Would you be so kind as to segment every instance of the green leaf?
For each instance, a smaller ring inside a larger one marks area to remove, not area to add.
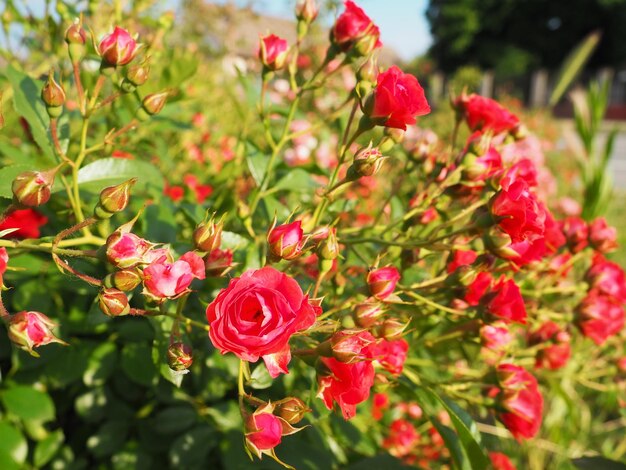
[[[34,454],[34,465],[39,468],[42,467],[52,459],[58,451],[64,441],[64,436],[61,430],[53,431],[45,438],[37,444]]]
[[[83,374],[83,382],[90,387],[103,385],[113,372],[117,366],[118,360],[118,352],[115,343],[109,342],[105,342],[98,346],[92,353],[89,359],[87,368]]]
[[[17,386],[1,392],[0,398],[8,411],[23,420],[33,420],[43,422],[53,420],[55,416],[55,409],[53,401],[46,393],[27,386]]]
[[[128,343],[122,351],[121,365],[122,369],[126,374],[130,380],[138,384],[148,387],[155,385],[158,380],[157,370],[153,362],[151,348],[145,344],[139,343]]]
[[[223,249],[230,249],[234,251],[246,247],[250,243],[248,239],[236,233],[227,231],[223,231],[222,234],[222,245],[221,245]]]
[[[47,158],[51,165],[55,162],[54,152],[51,141],[48,136],[48,132],[50,121],[43,102],[40,95],[43,83],[34,80],[11,65],[6,68],[6,75],[12,87],[14,95],[14,106],[17,113],[26,119],[30,127],[31,132],[35,141],[43,153]]]
[[[601,37],[601,31],[593,31],[584,38],[576,47],[565,60],[561,68],[549,101],[550,106],[556,105],[567,89],[575,79],[580,71],[588,61],[599,42]]]
[[[25,462],[28,452],[28,448],[27,441],[19,430],[15,428],[9,423],[5,421],[0,421],[0,468],[6,469],[21,468],[21,464]]]
[[[128,432],[128,423],[119,421],[110,421],[102,425],[94,435],[90,436],[87,442],[87,448],[98,458],[110,455],[121,449],[125,443]]]
[[[287,174],[270,187],[273,190],[289,190],[295,192],[310,192],[321,186],[312,177],[310,173],[301,168],[296,168],[290,170]]]
[[[266,366],[262,363],[255,367],[254,371],[252,372],[251,377],[250,386],[255,389],[264,389],[268,388],[272,385],[273,381],[267,370]]]
[[[160,434],[179,434],[185,431],[195,424],[198,418],[196,410],[189,406],[173,406],[157,413],[155,417],[155,431]]]
[[[195,428],[179,437],[173,443],[169,452],[169,459],[171,468],[210,468],[204,462],[210,450],[217,444],[216,431],[208,426],[204,425]]]
[[[390,455],[380,455],[362,460],[361,460],[345,468],[345,470],[361,470],[382,469],[387,470],[406,469],[411,468],[403,463],[402,461]]]
[[[257,151],[253,151],[248,155],[247,160],[248,167],[251,174],[257,185],[260,187],[266,173],[267,167],[269,161],[269,157]]]
[[[599,469],[606,470],[626,470],[626,465],[625,463],[612,460],[602,457],[581,457],[583,458],[572,459],[571,461],[574,466],[579,469],[586,470],[595,470]]]
[[[104,158],[93,162],[81,168],[78,173],[78,183],[81,189],[97,193],[106,187],[116,185],[133,178],[139,178],[132,192],[145,191],[148,187],[161,194],[163,187],[164,178],[158,168],[149,163],[138,160],[133,160],[114,158]],[[63,188],[59,182],[53,186],[53,192],[59,191]]]

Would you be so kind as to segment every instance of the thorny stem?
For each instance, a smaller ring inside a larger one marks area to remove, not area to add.
[[[102,281],[88,275],[81,273],[73,268],[59,257],[56,253],[52,253],[52,257],[54,262],[63,270],[67,271],[79,278],[85,282],[97,287],[99,287],[102,285]]]

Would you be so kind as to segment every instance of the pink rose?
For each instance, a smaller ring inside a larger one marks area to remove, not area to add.
[[[287,224],[280,225],[272,228],[268,233],[267,240],[269,246],[269,250],[273,258],[280,259],[291,260],[296,258],[301,255],[304,242],[303,231],[301,227],[301,220]]]
[[[392,266],[388,266],[376,269],[369,272],[367,276],[367,282],[370,293],[379,300],[389,297],[393,292],[397,283],[400,279],[400,274],[396,268]]]
[[[9,339],[17,346],[35,356],[39,355],[33,351],[33,348],[49,344],[55,342],[65,344],[62,340],[54,336],[51,330],[55,325],[47,316],[42,313],[33,311],[23,311],[13,315],[9,319],[8,332]]]
[[[272,378],[282,373],[288,373],[287,366],[291,357],[289,339],[294,333],[308,328],[315,322],[316,310],[309,302],[297,282],[285,274],[271,267],[265,267],[258,270],[249,270],[240,277],[232,279],[228,287],[222,290],[208,307],[206,313],[210,328],[209,335],[213,345],[223,353],[231,352],[241,359],[255,363],[262,356]]]
[[[110,66],[126,65],[133,60],[140,48],[140,46],[126,30],[115,26],[114,31],[102,39],[98,47],[98,52],[101,57],[104,64]]]
[[[167,298],[175,298],[187,292],[189,286],[194,278],[201,279],[205,279],[205,266],[203,260],[195,252],[186,252],[180,259],[173,263],[169,263],[164,256],[154,261],[143,270],[144,278],[145,294],[157,301],[161,301]]]
[[[430,107],[425,97],[424,91],[415,76],[403,72],[396,66],[392,66],[387,70],[378,75],[377,84],[372,96],[372,102],[366,104],[366,114],[382,126],[406,130],[407,125],[416,123],[416,116],[421,116],[430,113]]]
[[[287,59],[288,47],[287,41],[273,34],[259,38],[260,42],[258,54],[260,60],[264,67],[265,67],[269,70],[278,70],[283,68]]]

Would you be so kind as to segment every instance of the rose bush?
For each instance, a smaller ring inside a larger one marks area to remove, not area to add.
[[[509,105],[475,95],[452,97],[452,109],[428,101],[428,75],[415,76],[397,65],[379,63],[380,29],[358,4],[345,1],[328,32],[318,19],[328,12],[313,0],[296,3],[292,35],[260,30],[258,49],[235,63],[197,35],[197,18],[205,32],[213,18],[185,5],[182,18],[144,8],[148,2],[129,2],[127,9],[92,1],[82,13],[75,2],[56,2],[55,12],[43,18],[12,7],[1,18],[21,38],[18,53],[3,50],[8,65],[1,73],[3,132],[0,137],[0,310],[6,332],[0,332],[0,468],[274,468],[279,465],[301,468],[569,468],[579,457],[623,460],[624,334],[625,274],[613,257],[619,235],[606,218],[582,216],[575,199],[559,200],[537,121]],[[568,184],[570,197],[581,186]]]

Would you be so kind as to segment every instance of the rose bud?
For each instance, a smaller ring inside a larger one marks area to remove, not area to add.
[[[127,292],[131,291],[137,287],[142,282],[143,278],[141,273],[138,269],[134,269],[124,269],[110,274],[106,276],[103,282],[103,285],[108,288],[113,287],[122,291]]]
[[[197,250],[209,253],[219,248],[221,244],[221,238],[223,230],[223,219],[216,223],[213,220],[213,216],[209,221],[200,223],[195,229],[192,236],[194,246]]]
[[[388,341],[392,341],[400,339],[408,326],[408,323],[404,324],[397,320],[398,319],[389,318],[385,319],[378,329],[378,335]]]
[[[260,38],[258,56],[266,71],[275,71],[283,68],[286,62],[288,51],[288,45],[287,41],[273,34]]]
[[[132,233],[128,232],[124,232],[118,229],[107,238],[106,247],[106,252],[107,260],[114,266],[121,268],[127,268],[132,267],[144,261],[144,257],[147,253],[154,245]]]
[[[73,64],[81,61],[85,55],[86,51],[87,32],[83,29],[81,20],[76,19],[72,25],[65,31],[65,41],[68,45],[69,56]]]
[[[140,121],[145,121],[151,116],[158,114],[162,110],[165,105],[169,92],[166,91],[147,95],[143,100],[141,106],[138,110],[136,116]]]
[[[383,315],[385,311],[383,305],[375,299],[371,298],[355,306],[353,316],[356,324],[363,328],[368,328],[376,324]]]
[[[390,296],[393,292],[397,283],[401,277],[397,269],[393,265],[371,270],[368,274],[366,282],[367,282],[370,293],[379,300],[383,300]]]
[[[125,30],[116,26],[113,32],[103,38],[98,47],[98,53],[102,58],[102,68],[115,67],[127,64],[133,60],[141,47],[131,35]]]
[[[36,357],[40,356],[32,350],[33,348],[49,344],[54,342],[62,344],[67,344],[53,335],[51,329],[56,325],[47,316],[39,312],[31,311],[23,311],[9,317],[8,332],[9,339],[18,347],[28,352]]]
[[[318,348],[323,356],[331,356],[341,362],[348,363],[358,362],[366,359],[371,356],[369,347],[375,344],[376,340],[368,331],[350,330],[343,330],[335,333],[326,344],[322,343]],[[330,349],[325,352],[324,349]]]
[[[133,92],[139,86],[143,85],[147,81],[149,77],[150,67],[147,60],[144,60],[142,63],[133,65],[128,68],[126,75],[126,77],[122,80],[121,87],[124,92],[127,93]]]
[[[275,407],[275,414],[290,424],[296,424],[302,420],[307,412],[311,412],[312,410],[306,406],[306,405],[301,399],[294,397],[289,397],[274,403]]]
[[[302,21],[308,24],[312,23],[316,18],[319,12],[318,6],[315,0],[298,0],[296,4],[295,11],[296,18],[300,21]]]
[[[282,259],[289,260],[293,260],[301,255],[304,242],[303,231],[301,226],[302,222],[299,220],[291,223],[272,227],[268,233],[267,240],[271,259],[276,261]]]
[[[188,345],[182,342],[173,342],[168,348],[167,354],[168,358],[168,364],[171,369],[175,371],[181,371],[189,369],[193,362],[192,348]]]
[[[126,294],[120,290],[115,288],[106,288],[101,290],[98,296],[98,301],[99,307],[104,314],[113,317],[125,315],[129,314],[130,308],[128,298]]]
[[[15,201],[23,206],[30,207],[36,207],[46,203],[50,198],[51,192],[51,188],[53,184],[57,169],[42,172],[36,171],[27,171],[17,176],[12,184],[12,190]]]
[[[225,275],[234,267],[233,262],[233,252],[229,249],[224,250],[218,249],[214,249],[204,257],[205,266],[205,270],[207,277],[220,277]]]
[[[355,155],[352,166],[348,169],[348,175],[354,177],[354,179],[366,176],[373,176],[379,171],[385,159],[378,148],[372,148],[371,142],[368,147],[360,149]]]
[[[607,253],[613,251],[618,248],[617,239],[617,232],[616,228],[608,225],[605,219],[602,217],[596,219],[589,224],[589,243],[594,249],[602,253]]]
[[[105,219],[110,218],[113,214],[124,210],[128,204],[130,196],[130,189],[136,182],[138,178],[133,178],[118,185],[108,187],[102,190],[99,196],[99,201],[94,211],[94,216],[99,219]]]
[[[373,124],[405,130],[407,126],[416,123],[416,117],[430,113],[430,107],[425,97],[424,91],[415,76],[403,72],[397,66],[393,66],[378,75],[376,88],[363,105],[364,119],[369,118]]]
[[[514,322],[524,324],[527,322],[527,314],[524,301],[519,287],[513,279],[507,279],[503,274],[497,281],[483,296],[480,301],[485,313],[489,316],[505,322]]]
[[[489,456],[493,469],[494,470],[516,470],[516,468],[507,455],[499,452],[490,452]]]
[[[366,13],[351,0],[344,1],[345,10],[337,19],[331,30],[331,34],[330,38],[333,45],[339,50],[343,52],[347,52],[354,48],[355,55],[366,55],[383,45],[379,40],[380,34],[380,30],[366,14]]]
[[[56,118],[61,114],[66,98],[65,92],[62,86],[55,81],[52,69],[49,73],[48,80],[42,89],[41,97],[45,104],[48,115],[52,118]]]
[[[253,413],[246,421],[245,425],[246,429],[245,438],[246,445],[248,449],[260,458],[261,454],[273,451],[274,448],[281,443],[283,427],[279,418],[270,413]]]
[[[339,255],[340,250],[336,234],[336,228],[332,227],[328,232],[326,238],[321,241],[320,242],[317,248],[317,254],[320,260],[335,260]]]

